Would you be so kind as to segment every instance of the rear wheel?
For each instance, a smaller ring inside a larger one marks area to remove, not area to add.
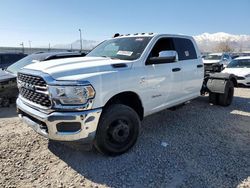
[[[225,91],[225,93],[221,94],[219,94],[218,99],[218,101],[219,105],[224,106],[229,106],[232,102],[234,94],[234,85],[232,81],[227,81]]]
[[[212,92],[210,92],[209,95],[209,103],[216,105],[217,105],[218,101],[218,96],[219,94]]]
[[[105,109],[100,119],[97,130],[94,144],[97,150],[103,154],[115,156],[123,153],[130,149],[135,143],[139,134],[140,120],[136,112],[131,108],[127,106],[120,104],[115,104]]]

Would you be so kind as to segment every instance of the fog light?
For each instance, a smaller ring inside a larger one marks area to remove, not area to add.
[[[63,122],[59,123],[56,125],[58,133],[59,132],[76,132],[80,130],[81,128],[81,123],[79,122]]]

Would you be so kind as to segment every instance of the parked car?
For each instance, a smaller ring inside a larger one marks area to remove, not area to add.
[[[26,55],[27,57],[27,54],[19,53],[0,53],[0,69],[4,69],[6,68],[12,64],[25,57]]]
[[[0,105],[5,106],[16,99],[18,92],[16,81],[17,72],[21,70],[24,67],[28,65],[38,61],[42,63],[42,61],[63,58],[82,57],[86,55],[81,53],[75,52],[45,52],[47,53],[42,52],[38,52],[25,57],[10,66],[5,70],[1,70],[0,73]]]
[[[237,79],[239,84],[241,84],[245,86],[250,86],[250,56],[242,56],[244,57],[239,57],[230,62],[228,65],[222,72],[227,73],[233,74],[236,75]]]
[[[172,108],[183,104],[197,97],[201,94],[210,93],[210,103],[226,106],[230,105],[233,99],[234,86],[237,82],[233,75],[220,73],[204,77],[204,68],[198,48],[193,38],[188,36],[146,33],[122,36],[117,35],[113,38],[105,41],[99,45],[84,57],[66,60],[62,59],[32,64],[19,71],[17,79],[20,94],[17,101],[18,116],[38,133],[51,140],[66,141],[75,141],[82,142],[88,140],[92,140],[96,148],[102,153],[109,155],[118,155],[124,153],[134,145],[139,135],[141,121],[144,117],[167,108]]]
[[[211,53],[204,57],[203,62],[205,67],[205,71],[208,72],[220,72],[224,69],[223,68],[227,66],[232,59],[230,55],[227,53]]]

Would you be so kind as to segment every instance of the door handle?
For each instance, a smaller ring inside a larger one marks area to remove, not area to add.
[[[174,68],[173,67],[172,72],[177,72],[181,70],[181,68]]]
[[[201,64],[197,65],[197,68],[202,68],[203,66],[204,65]]]

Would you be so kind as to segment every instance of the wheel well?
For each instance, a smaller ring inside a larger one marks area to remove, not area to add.
[[[113,104],[122,104],[126,105],[130,107],[137,112],[138,115],[141,120],[143,119],[144,115],[144,110],[142,104],[142,103],[139,97],[136,93],[132,92],[123,92],[114,96],[110,99],[108,101],[105,105],[104,108]]]
[[[232,78],[230,79],[233,83],[235,88],[236,86],[237,88],[238,83],[237,85],[237,81],[236,78]]]

